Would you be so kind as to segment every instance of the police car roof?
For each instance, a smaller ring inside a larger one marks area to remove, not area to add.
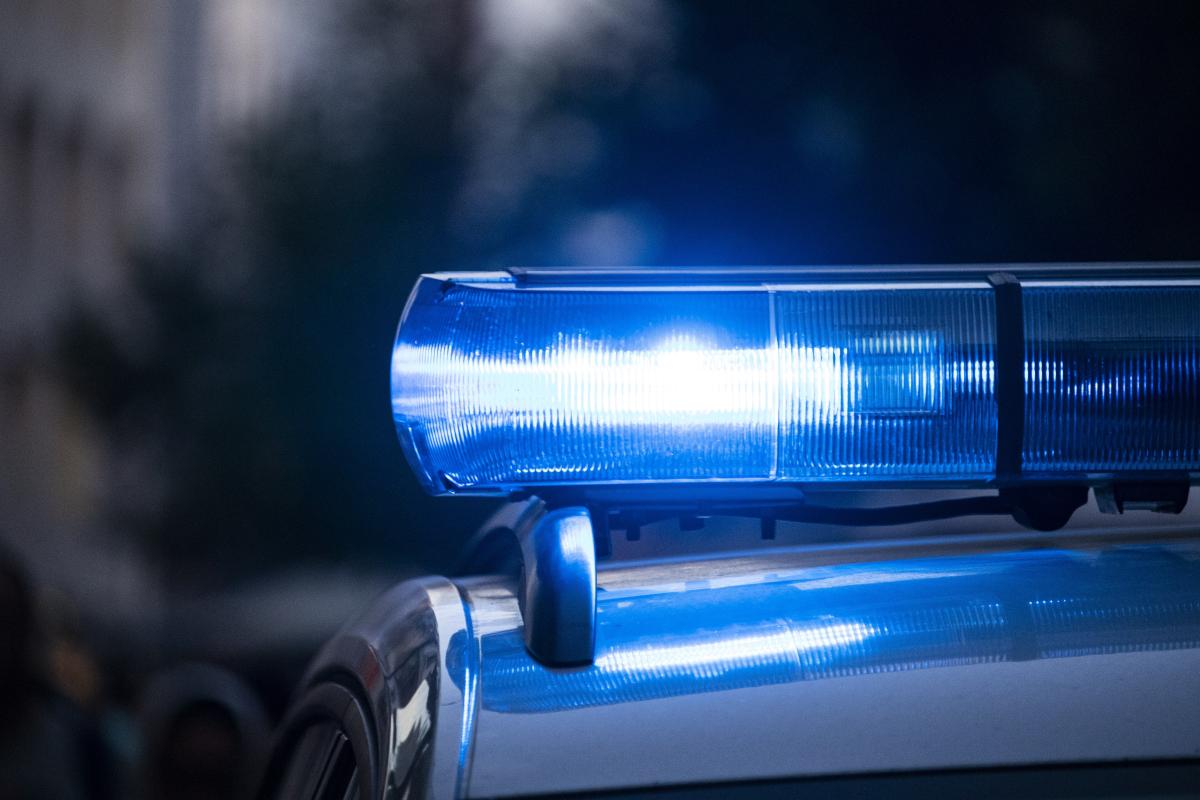
[[[925,527],[938,535],[834,544],[761,547],[742,552],[600,562],[594,662],[581,667],[548,667],[524,649],[517,577],[432,578],[397,586],[333,641],[313,666],[310,683],[333,674],[354,674],[371,708],[385,782],[422,774],[432,796],[508,796],[887,773],[1193,759],[1200,753],[1200,717],[1189,711],[1200,694],[1200,540],[1193,508],[1182,519],[1148,515],[1088,518],[1056,535],[1010,532],[950,536],[954,522]],[[730,542],[758,527],[746,521],[730,523]],[[645,550],[659,552],[670,547],[645,541]]]
[[[1148,535],[1083,530],[1072,534],[944,538],[850,546],[781,548],[712,557],[609,564],[600,570],[595,662],[576,668],[550,668],[535,661],[522,646],[520,609],[510,580],[481,577],[458,582],[469,613],[472,644],[447,659],[470,701],[463,728],[467,748],[462,788],[482,797],[808,776],[1194,757],[1200,750],[1200,717],[1178,712],[1200,694],[1200,549],[1188,528]]]

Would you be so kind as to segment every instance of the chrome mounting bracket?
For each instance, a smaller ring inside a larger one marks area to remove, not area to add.
[[[594,659],[597,584],[596,573],[596,547],[591,516],[587,508],[574,505],[549,511],[518,536],[523,562],[519,599],[523,621],[523,634],[526,648],[538,661],[551,666],[589,665]]]

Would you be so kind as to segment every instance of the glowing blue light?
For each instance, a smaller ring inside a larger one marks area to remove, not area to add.
[[[476,273],[422,277],[415,289],[395,341],[392,363],[392,410],[407,456],[430,491],[503,491],[531,486],[586,483],[914,481],[975,485],[994,479],[998,432],[994,292],[987,283],[723,284],[684,287],[653,284],[520,285],[505,273]],[[1034,477],[1049,473],[1110,481],[1112,470],[1200,472],[1200,282],[1030,282],[1023,287],[1026,349],[1023,471]]]
[[[393,373],[400,380],[448,385],[466,375],[472,389],[494,406],[504,408],[507,414],[482,417],[480,425],[505,428],[538,425],[545,416],[576,413],[581,417],[613,425],[653,423],[660,420],[678,426],[743,425],[758,412],[774,418],[778,392],[773,351],[765,348],[721,348],[702,341],[691,334],[676,332],[643,350],[604,350],[579,338],[508,360],[444,348],[428,349],[398,344],[393,355]],[[841,380],[836,367],[821,362],[816,392]],[[413,399],[401,396],[394,401],[397,414],[409,408]],[[824,402],[832,407],[839,399],[831,393]]]
[[[417,286],[398,335],[392,356],[393,412],[411,460],[431,488],[494,488],[574,482],[829,480],[841,477],[938,477],[985,474],[994,456],[994,421],[988,414],[991,374],[977,365],[990,361],[991,306],[987,285],[938,289],[892,285],[872,287],[744,287],[529,289],[500,280],[451,283],[427,277]]]

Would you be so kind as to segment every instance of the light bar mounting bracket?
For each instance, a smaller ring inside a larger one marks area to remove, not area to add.
[[[523,565],[518,598],[522,613],[524,642],[530,654],[543,663],[552,666],[585,665],[594,660],[597,580],[596,575],[596,547],[591,516],[586,507],[572,506],[548,511],[532,525],[518,533]]]

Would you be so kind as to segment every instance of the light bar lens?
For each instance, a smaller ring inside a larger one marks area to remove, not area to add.
[[[393,354],[393,400],[397,424],[412,433],[419,457],[453,484],[465,486],[593,481],[767,478],[771,472],[778,417],[769,305],[764,293],[530,291],[456,285],[431,293],[420,287]]]
[[[1032,283],[1024,288],[1026,355],[1026,428],[1023,461],[1026,472],[1085,472],[1195,470],[1200,466],[1200,285],[1117,285]]]
[[[996,303],[985,280],[947,283],[719,284],[684,286],[626,283],[521,284],[506,273],[425,275],[411,297],[393,349],[392,397],[395,420],[410,460],[430,491],[504,491],[531,486],[649,482],[856,482],[976,484],[995,478],[998,430],[995,364]],[[1188,284],[1103,286],[1046,282],[1024,288],[1026,412],[1023,462],[1030,475],[1088,474],[1112,470],[1197,471],[1200,462],[1200,287]]]
[[[779,289],[770,295],[775,307],[779,357],[777,378],[781,400],[778,478],[805,481],[842,479],[949,477],[985,477],[995,465],[996,435],[992,374],[994,325],[992,291],[982,281],[979,286],[933,289],[897,285],[862,288]]]

